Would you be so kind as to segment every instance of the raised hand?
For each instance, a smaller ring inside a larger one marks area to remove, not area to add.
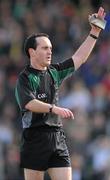
[[[104,29],[106,25],[106,21],[104,19],[106,14],[104,8],[100,7],[97,13],[90,15],[89,16],[89,21],[92,28],[94,30],[98,32],[100,32],[102,28],[103,29]]]

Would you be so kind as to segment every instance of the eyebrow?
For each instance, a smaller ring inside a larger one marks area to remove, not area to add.
[[[40,46],[43,48],[51,48],[52,50],[52,46],[48,46],[46,45],[44,46]]]

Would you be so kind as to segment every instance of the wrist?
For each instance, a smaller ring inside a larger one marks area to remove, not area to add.
[[[90,33],[89,36],[96,40],[99,38],[95,35]]]
[[[92,34],[97,37],[99,37],[100,33],[100,30],[98,31],[93,28],[92,28],[90,32],[90,34]]]
[[[54,104],[50,104],[49,111],[49,113],[53,113]]]

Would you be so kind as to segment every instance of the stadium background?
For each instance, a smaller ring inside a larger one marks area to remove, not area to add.
[[[73,180],[110,180],[110,1],[108,0],[102,2],[97,0],[0,0],[0,180],[23,180],[23,172],[19,168],[19,143],[22,130],[18,107],[15,100],[14,91],[16,79],[19,73],[28,61],[23,53],[23,44],[25,37],[35,32],[43,32],[48,33],[53,44],[53,61],[57,62],[70,57],[84,40],[89,33],[90,27],[88,23],[88,15],[97,12],[99,6],[101,5],[105,8],[106,12],[107,25],[105,31],[101,33],[100,37],[87,63],[82,66],[77,72],[62,84],[60,91],[60,98],[59,105],[70,108],[75,113],[75,120],[71,121],[63,120],[65,130],[67,137],[67,141],[70,151],[72,163]],[[47,180],[50,178],[46,175],[45,179]]]

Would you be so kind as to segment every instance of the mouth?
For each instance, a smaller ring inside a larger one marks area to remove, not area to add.
[[[51,57],[47,57],[48,60],[51,61]]]

